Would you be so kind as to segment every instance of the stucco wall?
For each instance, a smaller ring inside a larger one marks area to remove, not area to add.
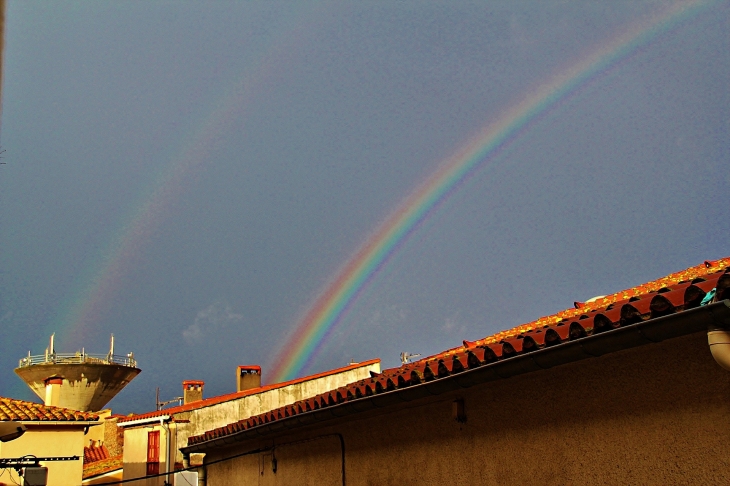
[[[40,463],[48,469],[48,486],[76,486],[81,484],[83,471],[83,451],[85,440],[83,427],[76,427],[64,425],[54,426],[31,425],[25,422],[28,429],[24,435],[17,439],[10,442],[0,443],[0,458],[16,458],[26,455],[33,455],[37,457],[80,456],[80,460],[76,461],[52,462]],[[0,483],[14,484],[22,484],[14,470],[8,468],[0,479]]]
[[[370,377],[370,371],[380,372],[379,361],[371,364],[334,374],[317,378],[220,403],[185,412],[173,414],[174,418],[183,422],[169,424],[173,429],[171,450],[175,453],[171,470],[176,462],[181,463],[183,459],[176,443],[181,447],[186,445],[188,436],[201,434],[208,430],[216,428],[308,398],[362,379]],[[164,437],[166,432],[159,423],[124,427],[124,479],[144,476],[146,472],[147,432],[153,430],[161,430],[160,440],[164,451]],[[130,483],[148,486],[162,484],[161,480],[150,479],[146,483],[142,481]],[[164,471],[164,465],[160,464],[160,471]],[[165,456],[162,451],[160,457]]]
[[[202,434],[206,431],[219,427],[293,403],[300,400],[312,397],[362,379],[370,377],[370,371],[380,372],[380,363],[374,363],[370,365],[331,375],[326,376],[244,397],[236,400],[194,410],[184,416],[180,414],[180,418],[188,418],[190,422],[179,426],[178,438],[181,444],[186,444],[189,436]],[[177,460],[182,462],[182,457],[180,453]]]
[[[147,474],[147,455],[148,433],[155,430],[160,431],[160,457],[159,473],[164,473],[166,470],[166,443],[168,436],[167,427],[170,431],[170,450],[174,452],[177,448],[175,429],[175,424],[168,424],[165,428],[161,427],[157,424],[157,426],[137,427],[125,429],[124,440],[125,446],[123,452],[123,479],[127,480],[132,478],[143,477]],[[164,484],[165,477],[158,477],[144,480],[134,481],[130,481],[128,484],[136,486],[156,486]],[[174,472],[174,464],[171,463],[169,470]]]
[[[277,458],[277,472],[269,476],[273,484],[291,484],[292,477],[322,484],[342,484],[342,475],[332,476],[333,463],[341,464],[341,451],[322,436],[339,433],[344,442],[347,484],[572,484],[730,484],[730,375],[712,360],[704,333],[692,335],[466,389],[462,391],[363,414],[356,419],[330,421],[307,431],[280,435],[208,452],[206,463],[277,443],[274,453]],[[208,486],[231,484],[254,484],[264,457],[269,451],[208,466]],[[467,423],[459,424],[452,417],[452,404],[457,397],[465,400]],[[324,440],[300,442],[318,437]]]

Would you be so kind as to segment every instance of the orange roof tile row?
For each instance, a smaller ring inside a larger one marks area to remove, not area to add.
[[[31,402],[0,397],[0,421],[95,421],[99,419],[99,415],[89,412],[81,412],[69,409],[58,407],[45,405]]]
[[[340,368],[275,384],[267,385],[242,391],[196,401],[170,408],[137,415],[126,416],[118,421],[119,424],[139,420],[189,411],[233,400],[300,383],[345,372],[362,367],[369,366],[379,362],[379,358],[367,361],[353,364]]]
[[[675,286],[681,283],[686,283],[702,276],[722,270],[730,266],[730,257],[718,260],[706,261],[701,264],[637,286],[584,303],[576,301],[574,307],[546,317],[542,317],[536,320],[495,334],[473,342],[465,341],[463,346],[444,351],[432,357],[439,357],[463,351],[466,346],[494,344],[524,333],[554,325],[564,320],[578,317],[611,306],[618,306],[629,300]]]
[[[99,445],[101,446],[92,445],[84,448],[84,458],[83,460],[85,465],[89,463],[97,462],[106,459],[110,458],[109,452],[105,445]]]
[[[121,453],[120,455],[89,463],[84,462],[82,479],[86,479],[108,473],[114,471],[119,470],[123,468],[123,456]]]
[[[730,258],[705,263],[648,283],[583,304],[577,302],[575,307],[473,342],[464,341],[463,345],[400,367],[386,370],[371,377],[306,400],[212,430],[201,435],[188,437],[188,446],[227,436],[254,427],[318,409],[385,392],[404,388],[447,376],[513,356],[533,351],[605,331],[698,307],[706,294],[716,287],[715,301],[730,299]]]

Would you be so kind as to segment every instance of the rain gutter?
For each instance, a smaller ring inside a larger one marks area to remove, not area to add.
[[[253,427],[222,437],[179,448],[184,455],[201,452],[235,443],[307,426],[321,422],[458,390],[485,383],[558,366],[623,350],[696,333],[720,330],[730,330],[730,299],[708,305],[649,320],[526,353],[424,383],[353,400],[295,415]]]
[[[145,424],[150,424],[154,425],[162,421],[169,421],[171,417],[170,415],[155,415],[157,416],[148,417],[135,420],[130,420],[122,422],[117,421],[117,426],[122,427],[127,427]]]

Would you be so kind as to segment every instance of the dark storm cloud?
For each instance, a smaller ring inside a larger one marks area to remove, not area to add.
[[[232,391],[234,366],[266,362],[306,308],[341,265],[387,214],[443,160],[540,82],[662,6],[665,2],[625,2],[611,5],[556,2],[487,4],[483,2],[313,3],[165,3],[59,3],[10,2],[7,13],[2,136],[7,165],[0,166],[1,224],[0,322],[6,333],[0,343],[0,395],[32,397],[11,371],[28,349],[41,354],[49,333],[74,324],[59,321],[73,291],[92,282],[90,271],[144,201],[144,194],[244,79],[260,79],[201,156],[200,169],[181,179],[178,194],[141,246],[98,322],[74,348],[105,350],[109,332],[115,334],[118,349],[134,351],[144,371],[112,404],[118,412],[151,410],[156,385],[174,397],[183,379],[204,379],[208,396]],[[313,365],[316,371],[375,356],[394,366],[401,351],[429,354],[568,307],[575,301],[615,291],[712,258],[728,256],[729,221],[723,212],[727,183],[730,54],[727,3],[720,3],[670,31],[585,88],[487,164],[425,222],[360,297]]]

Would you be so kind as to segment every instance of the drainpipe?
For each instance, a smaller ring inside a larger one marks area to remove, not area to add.
[[[170,431],[169,426],[165,425],[164,419],[160,418],[160,423],[161,427],[166,430],[166,445],[165,468],[165,483],[164,481],[165,486],[172,485],[169,481],[170,463]]]
[[[723,330],[712,330],[708,332],[708,341],[712,355],[716,362],[724,369],[730,371],[730,332]]]
[[[205,457],[203,460],[203,464],[199,467],[197,468],[198,474],[198,486],[206,486],[206,474]]]

